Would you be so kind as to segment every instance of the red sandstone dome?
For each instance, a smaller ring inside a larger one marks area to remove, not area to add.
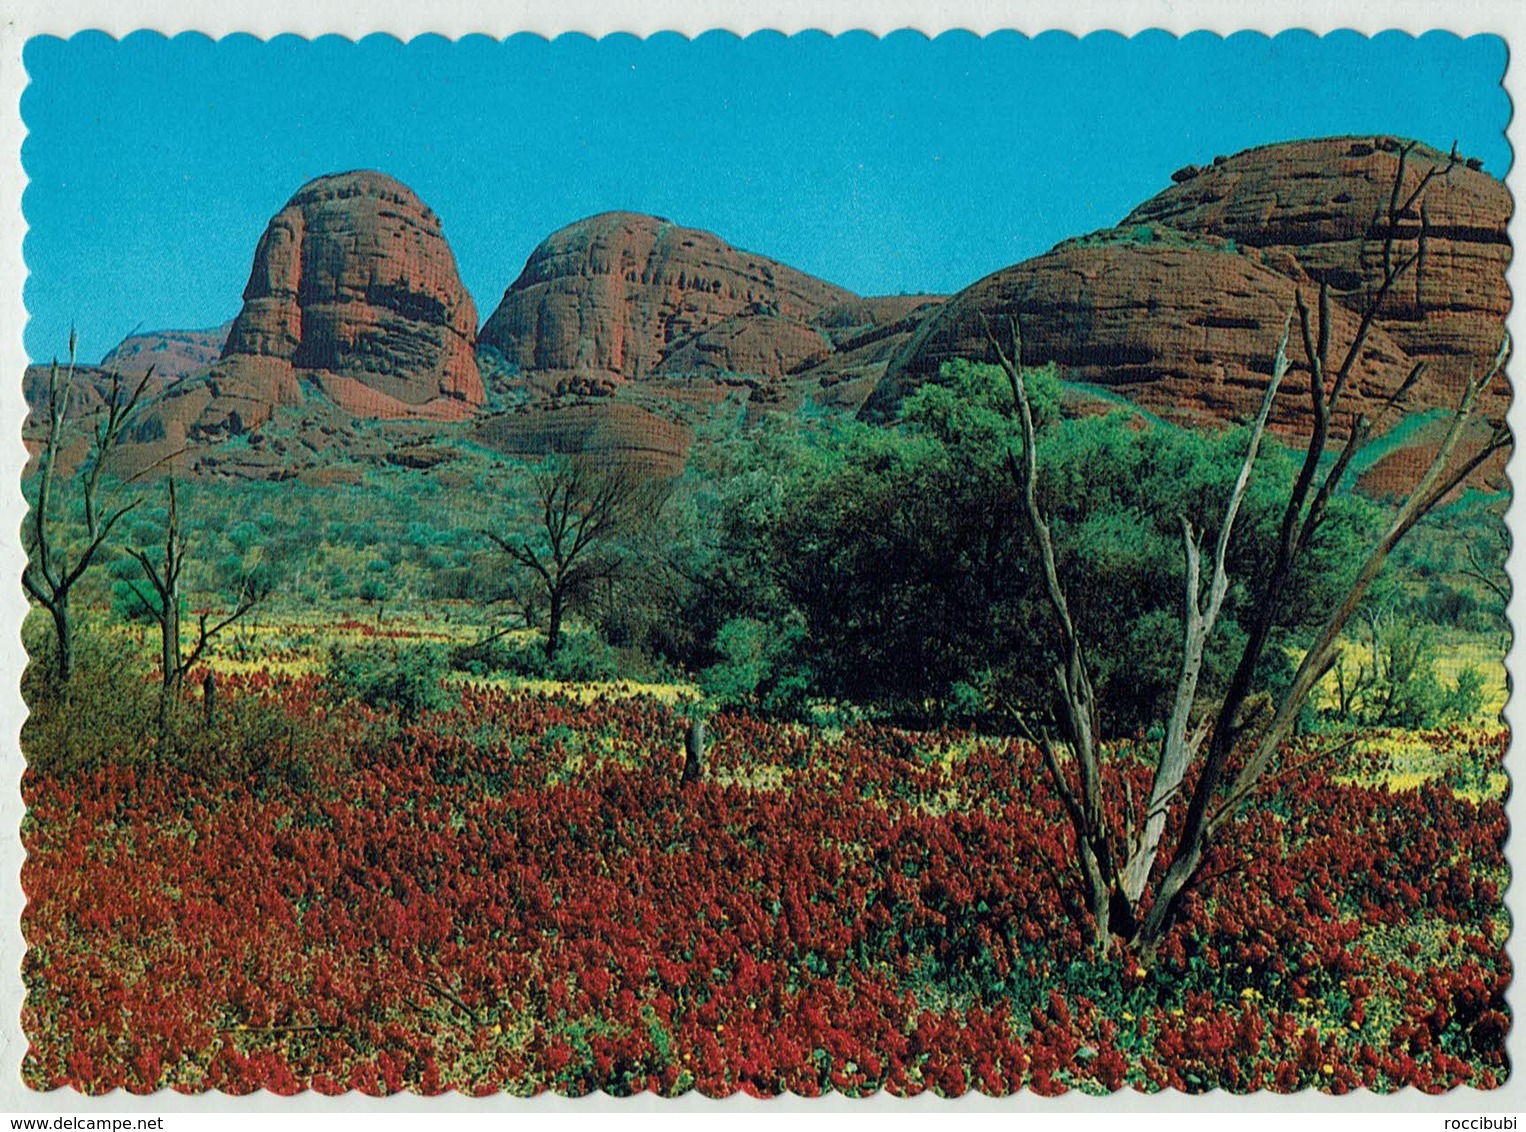
[[[1336,298],[1355,309],[1382,273],[1381,248],[1387,209],[1403,149],[1405,174],[1401,197],[1410,195],[1429,171],[1436,171],[1417,206],[1400,219],[1400,252],[1407,255],[1417,250],[1422,229],[1426,235],[1423,255],[1382,308],[1383,327],[1410,356],[1443,365],[1492,358],[1511,302],[1504,275],[1512,254],[1506,229],[1514,207],[1507,186],[1484,172],[1435,149],[1389,137],[1364,136],[1288,142],[1249,149],[1199,170],[1178,172],[1179,182],[1134,209],[1122,226],[1149,223],[1231,239],[1263,249],[1286,253],[1312,278],[1329,284]]]
[[[242,309],[229,330],[220,360],[205,378],[182,382],[153,407],[138,430],[138,442],[172,452],[192,441],[213,441],[260,426],[278,406],[304,402],[303,380],[356,417],[451,420],[469,417],[486,398],[475,358],[476,307],[462,286],[439,220],[408,187],[379,172],[352,172],[318,178],[305,186],[272,218],[256,249]]]
[[[271,221],[257,248],[241,311],[230,331],[222,356],[229,363],[244,358],[275,358],[324,382],[331,375],[345,380],[334,384],[335,399],[344,404],[348,394],[376,410],[384,406],[397,415],[462,417],[485,399],[474,357],[476,310],[461,281],[438,219],[408,187],[379,172],[354,172],[319,178],[302,188]]]
[[[1336,299],[1335,349],[1349,341],[1361,302],[1380,271],[1386,210],[1405,143],[1386,137],[1320,139],[1265,146],[1176,173],[1176,184],[1135,209],[1117,229],[1063,243],[1047,254],[997,272],[957,294],[900,349],[864,409],[865,417],[885,420],[906,393],[954,356],[993,360],[980,320],[1003,326],[1009,314],[1021,314],[1026,332],[1025,362],[1058,364],[1072,380],[1109,385],[1151,410],[1189,419],[1245,416],[1253,410],[1295,292],[1301,286],[1309,302],[1323,281]],[[1498,349],[1510,300],[1504,274],[1511,254],[1505,229],[1513,206],[1505,186],[1466,161],[1417,144],[1405,153],[1404,196],[1432,169],[1437,170],[1418,205],[1400,220],[1397,255],[1423,254],[1383,305],[1359,370],[1360,393],[1375,397],[1399,383],[1415,360],[1427,362],[1427,374],[1411,398],[1416,407],[1452,405],[1470,369],[1484,369]],[[1295,368],[1275,419],[1285,430],[1306,426],[1295,391],[1304,360],[1295,335],[1289,352]],[[1509,389],[1500,381],[1491,408],[1503,408]]]
[[[1123,229],[1065,242],[1047,254],[996,272],[956,295],[909,340],[864,408],[865,417],[886,419],[905,394],[936,373],[943,362],[959,357],[995,361],[984,327],[1005,335],[1008,315],[1020,315],[1025,363],[1035,366],[1054,361],[1069,380],[1107,387],[1152,412],[1184,421],[1247,418],[1258,408],[1284,324],[1293,304],[1296,281],[1225,241],[1158,230]],[[1371,331],[1353,382],[1353,403],[1389,392],[1408,373],[1409,359],[1386,333]],[[1298,350],[1290,345],[1292,368],[1277,401],[1272,426],[1295,431],[1305,424],[1309,375]],[[1337,307],[1333,341],[1354,335],[1356,317]]]
[[[817,310],[854,299],[852,293],[765,257],[736,249],[711,233],[680,227],[655,216],[613,211],[581,220],[552,234],[537,248],[482,330],[481,342],[502,352],[508,361],[532,373],[576,372],[605,375],[617,381],[636,380],[655,374],[726,372],[775,378],[831,352],[831,342],[810,323]]]

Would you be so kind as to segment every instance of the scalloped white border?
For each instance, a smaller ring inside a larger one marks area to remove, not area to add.
[[[1487,1092],[1463,1089],[1435,1098],[1410,1090],[1383,1098],[1359,1093],[1336,1099],[1319,1094],[1183,1097],[1178,1094],[989,1098],[972,1095],[951,1103],[926,1094],[913,1100],[783,1097],[763,1102],[741,1095],[719,1102],[693,1092],[680,1099],[540,1096],[532,1099],[393,1096],[185,1096],[168,1091],[149,1096],[82,1097],[70,1090],[35,1094],[20,1085],[19,1067],[26,1045],[20,1026],[21,818],[19,728],[26,712],[18,690],[23,664],[20,526],[26,510],[18,487],[25,456],[19,433],[25,412],[19,377],[24,368],[23,238],[20,97],[27,82],[20,55],[28,37],[98,29],[119,36],[141,29],[253,34],[442,36],[582,33],[586,34],[778,30],[868,31],[881,34],[908,27],[932,34],[951,29],[1136,33],[1153,27],[1172,32],[1306,29],[1320,33],[1349,28],[1369,35],[1390,29],[1502,35],[1512,49],[1504,86],[1517,104],[1525,87],[1515,53],[1526,50],[1526,5],[1517,0],[1281,0],[1232,6],[1216,0],[1029,0],[1019,9],[998,0],[660,0],[511,0],[485,12],[481,4],[448,0],[387,0],[364,7],[352,0],[229,0],[213,10],[200,0],[6,0],[0,15],[0,373],[16,375],[0,383],[0,673],[0,1114],[169,1115],[171,1129],[193,1114],[302,1112],[320,1114],[502,1112],[551,1116],[612,1110],[623,1115],[833,1112],[881,1118],[890,1113],[927,1116],[947,1111],[1071,1115],[1128,1111],[1145,1114],[1152,1125],[1179,1111],[1278,1114],[1433,1114],[1438,1129],[1443,1114],[1526,1111],[1526,1006],[1519,991],[1526,974],[1519,930],[1507,946],[1517,973],[1511,996],[1516,1022],[1506,1043],[1515,1072],[1505,1087]],[[1526,226],[1521,123],[1514,116],[1507,134],[1517,158],[1506,180],[1518,204],[1510,232],[1517,250],[1507,277],[1514,295],[1526,295]],[[1513,553],[1512,625],[1526,616],[1521,553]],[[1515,790],[1506,806],[1512,827],[1526,829],[1526,791]],[[1526,397],[1517,397],[1508,417],[1517,438],[1526,436]],[[1521,877],[1524,838],[1511,838],[1506,855],[1514,877]],[[1517,632],[1507,663],[1514,685],[1522,672],[1523,644]],[[1515,341],[1526,343],[1526,317],[1518,303],[1508,319]],[[1508,513],[1512,535],[1525,530],[1519,490]],[[1517,879],[1506,896],[1518,925],[1525,887]],[[1526,464],[1519,442],[1509,468],[1512,482],[1521,485]],[[1518,736],[1525,716],[1518,696],[1505,711]],[[1514,741],[1506,765],[1513,769],[1523,756]]]

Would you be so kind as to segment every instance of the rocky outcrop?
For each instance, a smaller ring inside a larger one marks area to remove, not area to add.
[[[1387,210],[1405,143],[1385,137],[1323,139],[1266,146],[1177,171],[1172,186],[1134,210],[1117,229],[1066,242],[1045,255],[996,273],[962,292],[926,322],[895,356],[862,412],[871,419],[888,419],[904,394],[952,357],[992,358],[980,316],[1000,327],[1011,312],[1022,315],[1028,363],[1057,362],[1070,380],[1110,386],[1147,409],[1186,419],[1242,417],[1254,411],[1280,330],[1300,287],[1311,304],[1322,281],[1334,296],[1333,353],[1338,357],[1355,332],[1357,312],[1380,276]],[[1452,406],[1470,368],[1485,368],[1498,347],[1510,298],[1504,275],[1511,251],[1505,231],[1512,204],[1504,186],[1467,161],[1418,145],[1404,154],[1404,198],[1435,168],[1419,204],[1402,217],[1394,255],[1419,257],[1384,304],[1369,339],[1348,407],[1356,409],[1394,387],[1417,360],[1428,366],[1410,401],[1417,407]],[[1289,352],[1294,366],[1273,422],[1295,433],[1306,427],[1307,370],[1296,328]],[[1508,386],[1499,381],[1489,409],[1499,411],[1508,402]]]
[[[485,398],[474,358],[476,310],[461,284],[438,218],[404,185],[378,172],[356,172],[320,178],[301,189],[270,223],[257,248],[242,310],[231,328],[222,357],[235,365],[246,356],[287,361],[295,370],[351,378],[400,403],[421,407],[438,400],[457,402],[463,416]]]
[[[151,365],[156,377],[167,384],[205,372],[220,359],[232,322],[214,328],[202,330],[171,330],[128,335],[101,360],[101,368],[109,370],[115,368],[140,375]]]
[[[205,375],[180,381],[143,415],[133,438],[143,449],[134,459],[155,462],[187,448],[235,437],[264,424],[279,407],[301,405],[313,389],[355,418],[457,420],[471,416],[486,398],[475,357],[475,306],[461,284],[438,218],[406,186],[378,172],[355,172],[319,178],[303,187],[271,220],[256,249],[242,309],[230,327],[218,361]]]
[[[777,378],[808,359],[829,352],[831,344],[810,323],[818,310],[853,298],[851,293],[767,258],[736,249],[714,235],[642,214],[615,211],[584,219],[553,234],[537,248],[481,332],[481,342],[500,351],[507,361],[526,371],[595,374],[614,382],[637,380],[656,373],[727,372]]]
[[[1360,471],[1356,482],[1361,491],[1376,498],[1403,499],[1411,493],[1437,454],[1450,424],[1445,418],[1428,421],[1404,437],[1402,443],[1386,444],[1380,439],[1378,457]],[[1511,489],[1506,473],[1510,452],[1506,449],[1494,454],[1466,479],[1452,498],[1469,489],[1490,492],[1505,492]],[[1490,430],[1486,422],[1474,420],[1461,443],[1461,451],[1477,451],[1488,441]]]
[[[171,382],[159,368],[149,372],[132,364],[119,367],[76,365],[71,382],[64,366],[59,369],[59,392],[69,385],[65,404],[66,438],[61,450],[60,469],[67,474],[73,473],[90,449],[90,435],[114,395],[119,405],[125,405],[139,385],[144,385],[139,403],[147,403],[164,392]],[[29,412],[23,425],[23,438],[30,460],[38,455],[45,441],[49,423],[51,365],[30,365],[23,373],[23,393]],[[29,461],[26,474],[30,475],[35,468]]]
[[[928,317],[945,301],[944,296],[906,295],[856,299],[819,311],[813,321],[833,343],[832,353],[820,359],[811,359],[796,368],[793,375],[806,385],[802,395],[809,395],[817,404],[849,413],[856,413],[870,396],[889,363]]]
[[[809,323],[786,317],[762,306],[718,321],[666,351],[654,372],[665,375],[712,373],[756,375],[767,378],[779,378],[812,364],[818,364],[829,356],[831,347],[827,339]]]
[[[1364,136],[1289,142],[1255,148],[1221,159],[1138,206],[1122,226],[1148,223],[1217,236],[1289,256],[1314,280],[1328,283],[1335,298],[1355,310],[1380,279],[1387,212],[1404,142],[1396,138]],[[1400,222],[1397,256],[1421,255],[1381,310],[1381,326],[1413,358],[1427,360],[1455,386],[1469,363],[1486,364],[1497,348],[1511,299],[1504,275],[1512,253],[1506,229],[1514,207],[1506,185],[1471,165],[1427,146],[1416,146],[1404,156],[1403,198],[1409,197],[1429,171],[1436,170],[1420,201]]]
[[[132,369],[116,370],[108,366],[77,366],[69,390],[65,416],[70,420],[92,417],[104,408],[115,384],[119,401],[125,401],[145,376],[145,372]],[[28,429],[45,426],[50,396],[50,365],[36,364],[27,366],[23,376],[23,394],[29,410]],[[156,370],[150,377],[142,395],[150,399],[164,390],[167,384]],[[67,379],[66,368],[60,366],[60,390]]]
[[[1187,238],[1165,229],[1135,228],[1109,231],[1062,244],[1049,253],[990,275],[954,297],[926,320],[893,361],[862,413],[867,419],[889,419],[905,393],[937,373],[942,362],[955,358],[996,361],[984,327],[1006,336],[1009,315],[1020,317],[1025,364],[1057,363],[1068,380],[1107,387],[1153,413],[1184,421],[1247,418],[1258,408],[1284,323],[1292,307],[1297,281],[1262,263],[1261,256],[1210,237]],[[1405,377],[1409,363],[1405,353],[1381,330],[1372,332],[1352,383],[1350,405],[1381,396]],[[1297,349],[1289,349],[1293,364],[1273,413],[1274,428],[1297,429],[1305,423],[1309,374]],[[1333,340],[1354,335],[1356,317],[1337,307]]]
[[[805,399],[839,411],[856,412],[896,349],[940,299],[923,295],[866,299],[772,260],[734,248],[715,235],[642,214],[619,212],[591,217],[554,233],[537,248],[480,334],[481,347],[494,358],[495,397],[526,402],[518,412],[481,423],[486,443],[527,456],[565,449],[565,435],[591,435],[595,446],[665,472],[682,468],[693,433],[690,424],[730,397],[744,400],[748,417],[797,409]]]
[[[682,472],[694,436],[688,427],[642,407],[621,401],[529,408],[485,418],[472,427],[471,437],[476,443],[514,457],[531,459],[555,453],[588,455],[610,462],[629,464],[656,475],[669,476]]]
[[[144,380],[143,400],[152,400],[183,379],[205,373],[219,360],[231,323],[205,330],[167,330],[135,333],[126,337],[104,356],[98,365],[76,364],[67,406],[69,418],[92,416],[105,406],[115,382],[118,398],[126,399]],[[49,364],[33,364],[24,371],[23,392],[31,414],[41,424],[49,394]],[[65,367],[60,367],[61,379],[65,374]]]

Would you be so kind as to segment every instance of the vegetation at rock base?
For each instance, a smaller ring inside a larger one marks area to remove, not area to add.
[[[223,508],[252,518],[213,533],[188,565],[190,608],[223,601],[254,560],[280,562],[275,597],[206,649],[219,686],[218,720],[205,723],[196,671],[177,698],[174,750],[159,745],[153,637],[108,612],[114,567],[97,572],[76,677],[59,686],[38,624],[27,686],[27,1080],[33,1087],[513,1092],[891,1092],[1323,1089],[1490,1086],[1506,1075],[1502,736],[1487,721],[1502,703],[1497,596],[1462,570],[1457,531],[1491,530],[1493,502],[1465,496],[1421,532],[1389,593],[1464,594],[1475,621],[1439,616],[1431,632],[1489,675],[1486,703],[1438,729],[1396,730],[1341,716],[1332,684],[1285,755],[1292,772],[1250,808],[1204,869],[1209,876],[1149,966],[1125,949],[1099,965],[1058,876],[1070,843],[1035,747],[995,735],[988,688],[1045,645],[1015,599],[1003,638],[948,616],[981,579],[931,575],[940,550],[1022,559],[1021,536],[973,549],[965,537],[1011,488],[968,437],[1005,428],[994,370],[964,365],[911,400],[896,430],[837,423],[758,433],[715,450],[664,510],[666,553],[619,579],[630,647],[603,640],[599,599],[577,614],[557,658],[567,679],[643,676],[648,686],[548,683],[543,634],[497,594],[477,506],[370,485],[352,495],[182,483],[180,508],[191,531]],[[1132,556],[1090,537],[1064,565],[1079,593],[1126,593],[1133,605],[1077,608],[1103,628],[1154,614],[1173,638],[1169,508],[1214,497],[1244,440],[1110,418],[1065,419],[1056,395],[1044,474],[1065,485],[1104,451],[1127,473],[1087,480],[1095,499],[1117,500],[1113,545],[1161,550]],[[1139,706],[1110,724],[1104,773],[1112,796],[1147,792],[1148,722],[1170,677],[1130,684],[1122,645],[1118,678]],[[925,671],[945,674],[941,702],[894,681],[895,629],[941,626]],[[704,779],[679,786],[687,702],[709,704]],[[395,591],[380,622],[347,580],[345,565],[382,560]],[[852,585],[862,621],[835,628],[833,595]],[[151,547],[166,519],[147,505],[133,528]],[[436,597],[461,570],[474,571],[472,597]],[[1263,470],[1272,496],[1292,455],[1271,453]],[[1372,523],[1385,504],[1352,501],[1351,529]],[[901,568],[862,575],[888,544]],[[1345,659],[1359,668],[1367,645],[1357,632]],[[1242,530],[1263,524],[1253,491]],[[926,523],[933,537],[889,541]],[[1419,616],[1456,600],[1410,603]]]

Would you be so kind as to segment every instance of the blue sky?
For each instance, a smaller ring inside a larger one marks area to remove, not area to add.
[[[267,221],[304,182],[330,171],[376,167],[409,184],[439,216],[484,321],[544,235],[585,215],[620,207],[659,214],[867,294],[953,290],[1068,237],[1116,223],[1133,205],[1165,187],[1173,169],[1268,141],[1342,133],[1393,132],[1480,157],[1496,177],[1509,170],[1506,44],[1496,37],[1331,34],[1086,36],[950,33],[933,40],[909,31],[878,39],[866,34],[612,38],[367,40],[133,35],[119,41],[98,33],[30,40],[23,58],[31,82],[23,98],[29,355],[39,361],[63,351],[70,324],[79,326],[82,358],[93,361],[131,330],[212,326],[236,314],[254,248]]]

